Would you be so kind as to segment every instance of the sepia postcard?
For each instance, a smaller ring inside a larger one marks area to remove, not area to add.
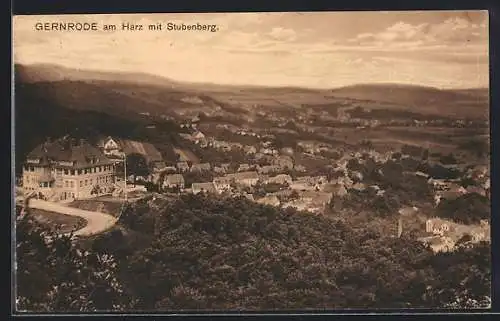
[[[13,234],[13,307],[16,313],[156,313],[325,311],[364,310],[369,311],[439,309],[490,309],[491,303],[489,81],[489,25],[487,11],[354,11],[344,12],[22,15],[13,16],[13,129]]]

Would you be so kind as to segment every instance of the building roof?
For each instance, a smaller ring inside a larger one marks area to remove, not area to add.
[[[432,237],[421,238],[420,241],[430,246],[439,246],[444,244],[445,243],[445,239],[443,237],[437,236],[430,236]]]
[[[228,177],[233,178],[236,180],[251,179],[258,179],[259,177],[257,172],[253,171],[247,171],[245,172],[241,172],[227,175]]]
[[[276,171],[280,170],[280,167],[276,165],[263,165],[265,166],[261,166],[258,170],[260,172],[267,172]]]
[[[329,203],[332,197],[332,193],[316,191],[306,191],[308,190],[300,192],[300,197],[303,199],[310,199],[315,203]]]
[[[290,175],[286,174],[279,174],[273,177],[269,177],[268,180],[270,182],[279,182],[283,181],[287,182],[292,182],[292,177]]]
[[[436,218],[431,218],[426,221],[429,222],[434,227],[445,225],[445,224],[451,227],[456,227],[454,226],[458,225],[450,221],[443,219],[435,217]]]
[[[223,177],[216,177],[213,179],[213,183],[216,184],[229,184],[231,181],[231,177],[225,176],[221,176]]]
[[[293,165],[293,158],[287,155],[280,155],[280,156],[274,159],[273,158],[273,163],[276,164],[281,164],[285,162],[288,163],[292,163]]]
[[[212,182],[209,182],[205,183],[192,183],[192,189],[193,191],[197,190],[201,191],[202,190],[206,192],[215,192],[216,190],[214,185]]]
[[[163,159],[161,154],[158,150],[154,145],[150,143],[137,141],[133,140],[123,139],[116,139],[122,150],[126,155],[129,155],[135,153],[143,155],[148,163],[162,161]]]
[[[169,184],[177,184],[184,183],[184,179],[183,175],[179,174],[171,174],[166,176],[166,182]]]
[[[56,166],[72,168],[82,168],[90,166],[95,166],[113,164],[101,151],[84,140],[77,141],[68,137],[64,137],[52,142],[46,142],[39,145],[30,152],[27,157],[28,160],[39,160],[38,165],[47,165],[52,162],[67,162],[67,165],[60,164]]]
[[[210,170],[211,166],[210,167],[210,163],[200,163],[198,164],[193,164],[191,167],[191,169],[205,169]]]
[[[359,191],[364,190],[366,188],[365,184],[361,183],[358,183],[354,184],[351,188]]]

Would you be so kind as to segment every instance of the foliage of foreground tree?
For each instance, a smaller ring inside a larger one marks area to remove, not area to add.
[[[124,223],[137,233],[151,236],[150,244],[119,254],[122,278],[128,294],[136,300],[135,308],[141,310],[158,310],[205,309],[258,310],[324,308],[348,308],[483,307],[488,306],[490,289],[490,246],[484,243],[472,248],[465,247],[451,254],[435,254],[419,242],[410,238],[396,238],[380,234],[367,223],[366,229],[354,230],[345,223],[321,217],[256,204],[244,199],[215,199],[197,195],[183,197],[175,201],[150,200],[137,204],[124,214]],[[100,249],[111,254],[116,252],[115,242],[109,240],[109,245]]]
[[[453,307],[457,308],[490,307],[490,246],[486,242],[473,247],[466,243],[453,253],[435,254],[419,242],[409,237],[396,238],[380,233],[368,223],[365,229],[353,229],[346,223],[319,216],[255,204],[245,199],[219,199],[198,195],[188,195],[175,199],[153,198],[141,201],[128,208],[122,217],[127,228],[123,234],[118,229],[92,240],[91,250],[86,252],[73,245],[68,237],[54,234],[27,218],[17,222],[17,288],[18,310],[41,311],[153,310],[160,311],[185,310],[264,310],[305,309]]]
[[[105,254],[97,254],[82,250],[72,244],[70,236],[58,234],[44,227],[27,215],[18,219],[16,226],[16,302],[18,311],[39,312],[86,312],[104,310],[122,310],[126,309],[127,298],[123,296],[123,290],[116,276],[117,264],[112,256]]]

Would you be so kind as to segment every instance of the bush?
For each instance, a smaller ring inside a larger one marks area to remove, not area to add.
[[[123,311],[130,307],[128,299],[118,278],[118,267],[113,256],[86,251],[72,244],[70,236],[57,234],[41,226],[27,214],[24,218],[18,220],[16,228],[17,244],[16,252],[17,274],[17,310],[33,312],[93,312],[107,310]]]
[[[439,203],[437,210],[438,215],[441,217],[450,219],[459,223],[468,224],[478,224],[483,219],[491,219],[491,207],[489,199],[486,197],[476,193],[470,193],[453,200],[444,200]]]

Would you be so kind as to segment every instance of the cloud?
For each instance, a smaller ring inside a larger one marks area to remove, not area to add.
[[[55,63],[70,67],[152,73],[179,80],[224,83],[248,83],[274,85],[293,85],[329,88],[353,83],[399,81],[419,84],[472,87],[488,83],[488,65],[487,26],[487,20],[473,23],[465,19],[450,19],[437,24],[431,24],[429,19],[422,19],[415,23],[400,16],[394,17],[390,23],[386,21],[379,23],[380,29],[363,25],[359,26],[360,35],[353,36],[353,30],[344,33],[341,28],[334,27],[340,18],[320,15],[260,14],[193,14],[82,16],[14,17],[14,60],[21,63]],[[218,24],[220,32],[126,32],[122,31],[86,33],[37,32],[32,27],[37,20],[67,20],[75,18],[79,21],[93,21],[120,24],[124,22],[150,24],[162,22]],[[351,26],[353,21],[346,16],[344,24]]]
[[[447,46],[468,44],[486,43],[488,38],[488,29],[485,21],[480,24],[473,23],[463,18],[455,17],[436,24],[425,23],[417,24],[411,24],[403,22],[398,22],[377,33],[362,33],[349,40],[348,43],[363,46],[388,47],[393,47],[404,46],[408,48],[414,48],[443,45]]]
[[[488,40],[488,30],[487,26],[484,22],[478,25],[470,22],[462,18],[451,18],[440,24],[433,27],[430,31],[430,35],[437,41],[442,41],[446,43],[455,43],[474,42]]]
[[[273,39],[280,41],[294,41],[296,38],[296,33],[294,30],[280,27],[276,27],[271,30],[271,32],[267,35]]]

